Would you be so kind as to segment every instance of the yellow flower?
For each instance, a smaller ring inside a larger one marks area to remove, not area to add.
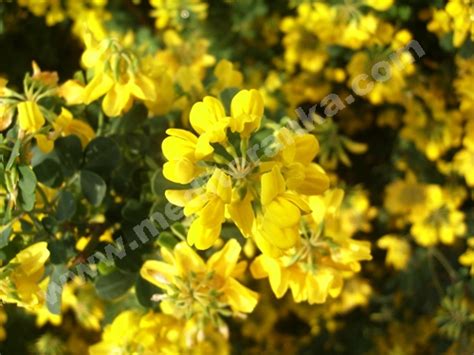
[[[201,20],[205,19],[207,16],[207,12],[208,4],[199,0],[151,0],[150,5],[154,8],[151,13],[152,17],[156,18],[155,24],[156,28],[161,29],[168,27],[174,27],[181,29],[186,19],[191,16]]]
[[[72,113],[66,109],[62,107],[60,115],[56,119],[53,124],[55,135],[67,136],[70,135],[76,135],[81,141],[83,147],[87,146],[87,145],[95,136],[95,132],[90,126],[90,125],[83,121],[78,119],[74,119]]]
[[[47,248],[47,242],[38,242],[21,251],[6,265],[0,268],[0,273],[2,276],[0,282],[0,298],[3,302],[10,303],[14,303],[21,307],[29,309],[34,309],[42,306],[44,299],[44,295],[39,283],[43,277],[44,271],[44,265],[50,254]]]
[[[170,316],[157,313],[150,313],[143,315],[137,311],[133,310],[126,310],[117,316],[112,323],[105,327],[100,342],[89,347],[89,354],[94,355],[113,354],[118,353],[123,354],[127,353],[140,354],[178,354],[181,350],[183,341],[182,330],[182,323]]]
[[[163,154],[167,159],[163,171],[165,177],[174,182],[192,185],[190,190],[168,190],[165,195],[173,204],[184,207],[184,214],[189,217],[196,215],[188,232],[188,242],[200,249],[206,249],[212,246],[219,236],[222,224],[227,218],[234,222],[244,236],[258,238],[257,245],[262,248],[286,249],[295,244],[299,237],[299,224],[302,214],[310,212],[309,208],[299,195],[315,195],[323,192],[329,187],[329,180],[322,168],[313,161],[320,149],[316,138],[309,134],[296,135],[285,128],[278,129],[267,135],[267,146],[255,144],[251,148],[252,137],[261,132],[260,125],[263,113],[263,100],[258,90],[242,90],[232,98],[229,117],[220,101],[212,97],[206,97],[191,108],[190,122],[198,136],[183,130],[171,129],[166,132],[170,135],[162,142]],[[240,134],[233,136],[229,131]]]
[[[328,189],[329,185],[329,179],[324,170],[317,164],[313,162],[319,151],[319,143],[315,136],[311,134],[296,134],[285,128],[283,128],[278,131],[276,136],[278,144],[282,147],[276,158],[282,163],[281,168],[282,173],[285,178],[288,189],[304,195],[317,195],[322,193]]]
[[[67,1],[67,11],[68,15],[73,21],[72,32],[84,42],[88,42],[86,38],[90,35],[99,40],[106,38],[107,34],[107,30],[105,23],[111,18],[111,14],[106,10],[107,2],[106,0],[88,0],[84,1]]]
[[[406,109],[403,119],[405,124],[401,131],[401,137],[413,141],[418,149],[423,152],[432,161],[436,160],[451,148],[457,147],[461,144],[462,132],[462,124],[463,118],[460,112],[456,110],[447,110],[443,97],[443,93],[439,92],[434,88],[426,88],[420,87],[415,89],[416,96],[406,101],[405,105]]]
[[[285,181],[279,169],[276,165],[271,171],[262,175],[261,180],[261,202],[263,209],[263,215],[256,225],[256,232],[260,238],[257,239],[257,244],[261,248],[267,248],[261,243],[263,237],[265,242],[279,249],[287,249],[293,247],[297,242],[299,238],[299,225],[302,213],[309,213],[311,210],[304,200],[298,195],[287,192]]]
[[[84,88],[82,94],[82,101],[87,105],[105,95],[102,104],[102,108],[105,114],[110,117],[114,117],[119,115],[130,108],[135,98],[144,101],[152,101],[156,95],[155,85],[153,81],[140,70],[139,61],[135,55],[121,46],[116,39],[108,39],[98,42],[91,38],[86,41],[87,48],[82,56],[82,62],[88,68],[94,68],[94,77]]]
[[[83,103],[83,95],[84,89],[84,85],[75,80],[68,80],[60,86],[58,90],[58,94],[65,99],[68,105],[77,105]]]
[[[414,174],[408,173],[405,180],[397,180],[386,186],[384,207],[392,214],[408,214],[417,213],[417,209],[423,208],[427,197],[425,185],[417,182]]]
[[[245,267],[245,263],[237,263],[241,249],[237,241],[230,239],[221,250],[215,253],[205,262],[201,258],[193,249],[184,242],[178,243],[171,252],[163,247],[161,250],[163,261],[149,260],[144,263],[140,273],[144,279],[164,290],[163,294],[156,295],[155,299],[161,301],[161,308],[165,314],[169,314],[181,319],[193,319],[199,324],[203,325],[212,324],[217,327],[224,326],[220,315],[232,314],[251,313],[257,304],[258,295],[241,284],[234,278],[240,275]]]
[[[446,11],[454,20],[454,38],[453,40],[456,47],[460,46],[469,35],[472,41],[474,38],[474,23],[472,19],[474,14],[474,9],[471,2],[462,1],[458,0],[451,0],[446,6]]]
[[[377,240],[377,246],[382,249],[387,249],[387,253],[385,261],[386,265],[393,266],[397,270],[403,270],[406,266],[410,259],[411,253],[410,243],[405,240],[401,237],[396,235],[386,235]]]
[[[144,75],[138,74],[128,76],[124,76],[116,81],[109,74],[99,73],[94,78],[85,88],[83,94],[83,100],[85,104],[89,104],[105,94],[102,104],[102,108],[105,114],[110,117],[114,117],[119,115],[130,108],[133,97],[142,100],[153,100],[155,93],[154,85],[152,81]]]
[[[19,125],[20,129],[21,129],[29,133],[34,133],[40,129],[45,123],[45,119],[38,104],[32,101],[23,101],[17,105]]]
[[[168,91],[164,93],[170,99],[174,93],[174,86],[178,86],[186,95],[179,98],[176,97],[173,107],[181,111],[184,124],[188,124],[190,106],[195,102],[203,98],[206,94],[203,82],[209,67],[215,64],[215,58],[207,52],[211,43],[207,39],[196,36],[191,38],[183,39],[175,30],[168,30],[163,33],[163,38],[166,48],[158,51],[152,61],[151,67],[155,67],[160,71],[165,73],[169,77],[162,83]],[[145,71],[156,81],[160,82],[164,75],[153,71]],[[158,96],[163,93],[157,90]]]
[[[404,99],[403,95],[407,82],[406,78],[414,73],[413,58],[409,52],[403,52],[396,60],[388,62],[388,66],[384,69],[386,72],[378,74],[387,80],[373,80],[377,77],[367,79],[367,82],[360,80],[360,75],[372,73],[376,64],[387,60],[386,50],[381,48],[370,52],[358,52],[353,55],[347,67],[349,75],[347,83],[350,88],[357,83],[357,89],[361,90],[369,101],[376,106],[386,102],[393,103],[401,103]]]
[[[466,182],[469,187],[474,187],[474,149],[466,148],[456,153],[454,160],[454,164],[455,168],[459,173],[465,177]]]
[[[338,217],[337,211],[342,200],[342,190],[327,191],[324,197],[318,196],[309,197],[309,201],[313,214],[304,218],[304,225],[303,236],[297,241],[296,245],[277,254],[266,251],[263,247],[263,253],[256,258],[251,266],[252,275],[256,278],[269,278],[270,286],[277,297],[281,298],[290,289],[296,302],[307,301],[311,304],[325,302],[328,296],[336,297],[341,291],[344,277],[360,270],[360,261],[371,259],[369,243],[355,240],[339,235],[334,235],[325,227],[326,223],[335,224]]]
[[[465,252],[461,255],[459,257],[459,263],[462,265],[470,267],[470,275],[474,277],[474,237],[472,237],[467,240],[468,247]]]
[[[370,203],[369,197],[367,192],[358,187],[346,189],[345,193],[341,190],[335,190],[331,198],[331,203],[322,203],[314,198],[310,198],[314,206],[318,208],[313,207],[313,219],[320,218],[314,215],[321,210],[325,210],[324,205],[335,206],[340,203],[340,207],[337,211],[337,216],[333,213],[326,215],[326,220],[324,221],[326,225],[327,233],[333,236],[340,236],[340,238],[350,238],[354,236],[356,232],[360,232],[369,233],[372,229],[370,221],[376,216],[377,211]],[[323,221],[318,219],[319,223]]]
[[[320,71],[328,57],[325,45],[335,45],[357,49],[372,44],[389,43],[391,38],[383,33],[379,28],[386,28],[387,24],[371,13],[365,13],[360,7],[366,3],[370,6],[379,10],[390,7],[392,0],[367,0],[363,2],[350,2],[334,5],[321,2],[303,3],[297,7],[297,17],[285,17],[281,24],[281,29],[286,34],[283,40],[285,48],[285,62],[289,65],[288,69],[292,72],[297,62],[305,70],[312,72]]]
[[[214,70],[214,74],[217,78],[217,82],[213,86],[212,93],[217,95],[223,90],[227,88],[238,88],[242,87],[243,77],[242,73],[235,69],[234,70],[234,65],[230,61],[223,59],[218,62]]]
[[[307,7],[305,3],[298,8],[299,12],[299,17],[295,18],[288,17],[283,19],[280,28],[285,34],[282,42],[285,48],[284,56],[286,67],[289,72],[294,72],[298,65],[303,69],[312,73],[316,73],[321,71],[329,56],[318,39],[317,30],[311,27],[311,23],[308,23],[308,18],[301,15],[303,7]]]
[[[162,141],[162,150],[165,157],[168,161],[163,165],[163,174],[168,180],[182,184],[186,184],[190,182],[199,175],[202,171],[196,163],[212,154],[214,148],[205,140],[199,140],[193,133],[180,129],[168,129],[166,132],[169,136]]]
[[[427,187],[427,200],[425,206],[410,217],[410,220],[413,224],[410,231],[416,242],[421,245],[426,247],[435,245],[439,242],[450,245],[454,243],[456,237],[462,236],[466,230],[466,225],[464,222],[464,213],[458,210],[456,205],[446,203],[441,187],[437,185],[431,185]]]
[[[472,83],[474,80],[474,58],[466,59],[460,57],[456,59],[457,69],[457,77],[454,81],[454,86],[458,95],[460,96],[461,105],[460,106],[460,111],[466,114],[466,117],[474,117],[474,94],[472,88]],[[470,121],[472,122],[472,118]]]
[[[229,124],[229,119],[226,115],[224,108],[220,101],[215,98],[207,95],[203,100],[193,105],[190,114],[190,122],[192,127],[199,134],[199,139],[206,143],[219,143],[227,140],[226,131]]]
[[[150,112],[154,115],[165,115],[173,109],[177,108],[175,102],[178,98],[174,87],[175,83],[173,79],[174,75],[171,74],[171,70],[163,63],[150,56],[144,58],[142,62],[143,72],[154,82],[156,91],[156,96],[151,99],[153,100],[146,100],[145,104]]]
[[[197,196],[186,205],[184,211],[185,215],[197,214],[198,217],[193,221],[188,232],[188,244],[197,246],[196,248],[202,250],[207,249],[213,245],[220,235],[221,230],[221,226],[225,218],[225,205],[231,202],[232,186],[231,178],[220,170],[215,170],[214,174],[210,178],[206,185],[205,192]]]
[[[260,123],[263,115],[264,105],[261,95],[256,89],[252,89],[250,90],[242,90],[232,99],[231,106],[231,118],[229,124],[229,126],[232,132],[238,132],[243,137],[248,137],[260,127]]]
[[[101,329],[101,322],[104,316],[104,309],[102,301],[98,299],[93,285],[85,283],[81,278],[75,278],[70,282],[66,283],[63,288],[61,296],[61,314],[51,314],[45,303],[41,308],[32,310],[36,315],[36,326],[41,327],[48,322],[56,326],[62,324],[63,319],[62,315],[69,311],[73,312],[78,323],[84,328],[96,331]],[[41,288],[45,291],[49,282],[49,277],[41,281]]]
[[[85,147],[95,136],[95,132],[89,124],[78,119],[74,119],[72,113],[63,107],[60,114],[56,118],[53,124],[54,131],[49,133],[48,135],[44,134],[36,134],[35,137],[38,146],[43,153],[48,153],[54,149],[54,141],[61,136],[76,135],[80,140],[83,147]]]

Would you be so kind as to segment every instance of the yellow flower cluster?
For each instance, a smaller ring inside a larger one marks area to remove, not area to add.
[[[237,241],[231,239],[220,251],[213,254],[205,263],[193,249],[185,242],[177,243],[172,253],[165,248],[161,249],[163,261],[152,260],[146,261],[141,270],[141,276],[146,280],[162,289],[164,293],[155,295],[152,300],[159,301],[163,313],[196,324],[197,329],[201,330],[212,325],[225,334],[228,334],[225,323],[221,320],[221,316],[251,313],[256,306],[258,298],[257,294],[244,286],[234,278],[241,276],[246,267],[245,262],[238,263],[241,248]]]
[[[173,203],[184,208],[185,216],[196,215],[188,234],[188,242],[200,249],[206,249],[212,246],[219,237],[222,224],[228,216],[239,228],[245,237],[251,236],[278,249],[288,249],[297,242],[299,224],[302,214],[309,213],[310,209],[299,194],[312,195],[321,193],[327,189],[329,182],[323,170],[316,163],[311,163],[320,148],[314,135],[306,134],[298,136],[283,127],[260,144],[251,145],[251,138],[260,128],[263,115],[263,99],[257,90],[242,90],[232,98],[230,116],[226,113],[223,104],[214,97],[206,97],[192,107],[189,120],[197,135],[186,130],[170,129],[162,145],[163,153],[167,161],[163,168],[163,175],[171,181],[182,184],[190,184],[195,188],[187,190],[168,190],[165,195]],[[230,140],[231,132],[237,134],[235,143]]]
[[[44,16],[48,26],[53,26],[70,18],[74,22],[72,30],[74,34],[82,39],[85,33],[92,32],[98,38],[104,38],[107,32],[103,23],[110,18],[110,13],[106,10],[107,0],[69,0],[65,1],[53,0],[19,0],[18,3],[21,6],[26,8],[37,16]]]
[[[18,126],[23,135],[32,135],[36,140],[39,148],[44,152],[49,152],[53,149],[55,140],[61,136],[76,135],[80,140],[84,148],[95,136],[95,133],[88,123],[82,120],[74,118],[71,112],[63,106],[61,112],[57,114],[42,104],[46,101],[57,94],[58,90],[57,83],[58,79],[56,73],[52,72],[42,72],[35,62],[33,62],[33,75],[25,77],[24,92],[20,94],[6,87],[2,91],[2,95],[0,98],[0,111],[2,114],[3,125],[7,127],[12,123],[13,111],[17,113]]]
[[[280,298],[290,286],[296,301],[324,302],[328,294],[335,296],[340,292],[344,272],[360,271],[359,260],[370,260],[370,248],[368,242],[359,242],[351,239],[353,232],[340,231],[334,222],[333,231],[328,225],[327,210],[333,216],[344,196],[340,189],[323,198],[317,198],[328,189],[329,180],[323,169],[313,161],[319,150],[319,144],[313,134],[295,134],[285,127],[277,129],[260,143],[252,144],[252,138],[260,131],[264,105],[260,93],[255,90],[242,90],[233,97],[230,106],[230,114],[226,113],[224,106],[218,99],[208,96],[192,107],[189,121],[197,135],[186,130],[170,129],[162,145],[164,156],[168,159],[163,168],[163,175],[171,181],[181,184],[189,184],[195,188],[184,190],[166,190],[166,196],[170,202],[184,208],[184,214],[189,217],[194,216],[187,235],[188,243],[201,250],[211,248],[220,236],[222,225],[226,220],[231,220],[246,238],[251,238],[263,254],[252,265],[252,273],[259,278],[269,276],[273,291]],[[323,233],[323,220],[327,224]],[[318,256],[327,255],[327,260]]]
[[[190,335],[193,331],[193,324],[185,325],[171,316],[160,313],[155,313],[151,312],[144,314],[137,311],[128,310],[121,313],[104,329],[102,340],[89,348],[89,354],[94,355],[113,354],[118,353],[123,354],[127,353],[140,354],[181,354],[185,353],[200,354],[208,354],[211,352],[217,354],[224,354],[228,353],[228,348],[227,343],[224,337],[218,333],[214,333],[210,330],[206,331],[206,340],[203,339],[204,334],[200,334],[201,338],[198,342],[197,338]],[[192,348],[192,352],[188,351]]]
[[[361,241],[352,239],[354,224],[346,224],[344,220],[344,213],[338,210],[343,199],[343,191],[335,190],[326,192],[324,196],[313,196],[309,198],[309,205],[311,209],[311,215],[304,218],[303,236],[297,245],[275,257],[268,253],[264,253],[256,258],[251,268],[253,276],[257,278],[268,277],[273,291],[277,297],[282,297],[290,288],[296,302],[307,301],[311,304],[318,303],[324,303],[329,295],[335,298],[341,292],[344,277],[349,276],[356,272],[360,271],[360,261],[371,259],[369,242]]]
[[[0,284],[0,301],[7,303],[14,303],[21,307],[32,310],[40,307],[44,304],[45,298],[44,292],[39,285],[44,276],[44,266],[50,255],[46,242],[39,242],[28,247],[19,252],[8,264],[0,268],[0,273],[1,277]]]
[[[55,71],[42,71],[36,63],[22,81],[8,71],[0,82],[0,301],[8,305],[0,307],[0,352],[15,321],[23,310],[42,332],[25,351],[37,353],[160,354],[298,353],[308,351],[415,354],[444,350],[461,352],[472,345],[472,280],[474,270],[473,206],[474,192],[474,1],[449,0],[443,4],[411,4],[389,0],[248,1],[160,0],[109,1],[105,0],[20,0],[4,7],[15,10],[15,16],[5,16],[5,34],[33,17],[43,17],[49,33],[69,32],[73,65],[62,60],[57,72],[74,74],[60,79]],[[43,68],[49,68],[47,56],[33,53]],[[51,304],[51,292],[59,293],[58,303]],[[171,210],[180,220],[167,216]],[[411,342],[414,331],[421,336]]]
[[[439,35],[444,35],[449,32],[453,32],[453,43],[455,47],[459,47],[463,45],[466,40],[474,41],[474,3],[470,0],[449,0],[443,9],[435,9],[433,15],[433,19],[428,25],[429,30]]]
[[[192,20],[190,17],[195,17],[200,20],[206,19],[208,4],[199,0],[151,0],[150,5],[154,8],[150,15],[156,19],[155,25],[159,30],[168,27],[174,27],[181,30],[183,26],[182,22]]]
[[[152,101],[156,94],[155,85],[151,78],[141,72],[138,58],[114,39],[108,39],[98,42],[90,35],[86,40],[86,44],[87,48],[82,55],[82,62],[85,67],[93,70],[94,75],[92,79],[84,88],[79,101],[87,105],[103,96],[102,107],[105,114],[110,117],[117,116],[126,111],[132,106],[134,100]]]

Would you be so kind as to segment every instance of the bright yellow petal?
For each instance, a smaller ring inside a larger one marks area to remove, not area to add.
[[[212,227],[223,222],[225,218],[225,206],[221,199],[216,196],[208,200],[208,203],[203,207],[201,211],[198,212],[200,217],[200,222],[203,226],[208,227]]]
[[[220,169],[216,169],[211,177],[207,183],[206,187],[207,191],[218,196],[223,202],[228,203],[231,201],[232,189],[232,182],[231,178]]]
[[[98,73],[87,85],[84,89],[82,101],[87,105],[96,100],[100,97],[107,93],[112,88],[114,84],[114,80],[108,75],[103,73]]]
[[[227,210],[230,216],[230,217],[240,230],[242,234],[246,237],[250,237],[254,221],[254,214],[251,202],[251,197],[249,193],[243,200],[237,201],[227,206]]]
[[[95,137],[95,133],[91,126],[87,123],[78,119],[74,119],[64,128],[63,133],[65,135],[76,135],[81,141],[82,147],[86,147],[89,142]]]
[[[206,133],[208,136],[210,142],[221,142],[226,139],[225,128],[227,127],[228,121],[226,117],[224,108],[220,101],[213,97],[207,96],[200,102],[194,104],[190,112],[190,122],[194,130],[200,135]]]
[[[224,290],[225,295],[230,306],[234,311],[246,313],[251,313],[254,309],[258,302],[258,294],[244,286],[234,279],[233,278],[229,278],[226,283],[226,286]]]
[[[176,245],[174,249],[174,253],[177,271],[180,276],[184,276],[190,272],[200,273],[205,271],[206,267],[204,262],[198,254],[185,242],[181,242]]]
[[[272,244],[278,248],[283,250],[288,249],[292,247],[296,244],[299,239],[298,226],[288,228],[284,228],[280,227],[269,221],[264,223],[261,231],[263,236],[268,242]]]
[[[189,244],[195,246],[199,250],[204,250],[210,248],[216,241],[219,237],[221,230],[221,224],[211,227],[204,227],[200,222],[199,218],[194,220],[189,229],[187,239]]]
[[[197,171],[195,166],[192,162],[187,159],[183,158],[183,159],[175,161],[168,162],[163,165],[163,174],[165,178],[173,182],[183,184],[187,184],[191,182],[195,178]]]
[[[178,160],[182,157],[186,158],[190,160],[194,160],[194,155],[196,147],[196,143],[183,139],[179,137],[169,136],[164,139],[162,143],[162,150],[163,154],[167,160]]]
[[[130,90],[132,95],[138,98],[138,99],[151,101],[155,99],[156,95],[155,85],[153,81],[148,77],[142,74],[138,73],[129,83]]]
[[[45,123],[45,119],[37,103],[32,101],[25,101],[21,102],[17,105],[19,125],[21,129],[27,132],[33,133],[40,129]]]
[[[38,146],[41,151],[46,154],[52,151],[54,147],[54,141],[50,140],[46,135],[42,134],[36,134],[35,137]]]
[[[302,135],[297,135],[294,137],[295,143],[295,160],[304,164],[310,164],[316,156],[319,151],[319,144],[315,136],[311,134],[304,134]]]
[[[285,181],[278,167],[274,166],[271,172],[266,173],[262,175],[261,180],[261,201],[263,205],[267,205],[277,196],[285,191]]]
[[[270,223],[274,224],[279,227],[285,228],[286,227],[290,227],[298,224],[301,217],[301,213],[299,208],[291,202],[286,199],[281,197],[278,197],[275,199],[265,207],[265,219]]]
[[[218,274],[225,278],[229,277],[232,273],[237,264],[238,259],[241,251],[241,247],[239,243],[234,239],[230,239],[225,245],[219,252],[213,254],[209,259],[207,263],[209,270],[214,270]]]
[[[164,262],[159,261],[155,260],[147,260],[143,265],[140,272],[141,277],[153,284],[161,288],[166,288],[173,280],[176,274],[176,269],[171,265]]]
[[[18,263],[22,271],[27,275],[32,275],[43,269],[45,263],[48,259],[50,255],[46,242],[38,242],[24,249],[17,254],[10,262],[12,264]]]
[[[107,93],[103,100],[102,104],[102,108],[105,114],[110,117],[115,117],[120,115],[124,109],[129,103],[130,97],[130,89],[128,85],[124,85],[116,83]]]
[[[264,105],[262,97],[258,90],[253,89],[251,90],[242,90],[233,97],[231,104],[231,114],[230,127],[233,132],[238,132],[247,137],[251,132],[256,130],[260,127],[260,123],[264,110]]]

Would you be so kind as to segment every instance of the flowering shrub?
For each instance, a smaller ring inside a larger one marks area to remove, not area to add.
[[[364,0],[335,1],[205,0],[20,0],[0,2],[0,195],[0,353],[5,354],[227,354],[231,353],[470,354],[474,348],[474,14],[473,0],[426,1]]]

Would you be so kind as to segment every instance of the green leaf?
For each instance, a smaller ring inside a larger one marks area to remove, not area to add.
[[[95,173],[87,170],[82,170],[80,173],[80,179],[81,189],[83,194],[86,198],[92,205],[97,206],[103,201],[107,188],[105,181],[101,177]]]
[[[22,191],[23,192],[28,193],[30,194],[35,192],[37,183],[37,179],[35,174],[32,169],[28,166],[24,165],[22,165],[18,167],[20,174],[19,186]]]
[[[59,222],[63,222],[71,219],[74,215],[76,211],[77,205],[76,207],[76,202],[73,195],[70,191],[61,191],[59,194],[58,204],[56,210],[56,218]]]
[[[55,150],[58,156],[61,163],[61,167],[63,172],[66,177],[72,176],[79,168],[81,164],[82,160],[82,147],[80,139],[74,135],[70,135],[66,137],[58,138],[55,142]]]
[[[45,216],[41,221],[42,224],[46,231],[51,234],[55,234],[58,230],[58,225],[56,219],[52,216]]]
[[[60,186],[63,180],[63,177],[59,163],[54,160],[50,158],[47,158],[36,166],[33,169],[38,181],[44,184],[49,187],[56,187]]]
[[[30,211],[33,209],[36,199],[36,195],[33,191],[33,193],[25,192],[22,190],[21,191],[20,198],[20,202],[22,209],[26,211]]]
[[[399,9],[399,14],[400,18],[404,21],[406,21],[410,18],[412,11],[410,6],[400,6]]]
[[[115,266],[114,262],[102,261],[97,264],[97,269],[101,275],[107,275],[111,273],[117,269]]]
[[[84,160],[85,160],[84,168],[87,170],[92,171],[103,176],[107,176],[119,163],[121,156],[119,148],[117,144],[113,139],[105,137],[98,137],[91,141],[86,148]]]
[[[466,40],[459,50],[459,55],[466,59],[467,59],[471,58],[474,54],[474,42],[468,38]]]
[[[174,249],[175,245],[179,242],[176,237],[174,237],[172,233],[168,232],[163,232],[159,234],[159,236],[157,242],[161,247],[163,247],[167,248],[171,250]]]
[[[135,104],[132,108],[121,117],[119,118],[120,122],[120,130],[123,134],[134,131],[134,130],[142,125],[148,119],[147,114],[148,116],[148,111],[145,105],[141,104]]]
[[[453,33],[448,33],[441,37],[440,41],[440,45],[442,49],[448,52],[453,52],[454,50],[453,37]]]
[[[11,235],[12,230],[12,226],[10,225],[4,229],[0,234],[0,249],[8,245],[10,235]]]
[[[68,247],[65,241],[63,240],[53,240],[48,242],[48,249],[50,252],[50,260],[52,264],[63,264],[67,262],[68,260],[67,251],[67,247]]]
[[[12,167],[17,157],[18,157],[20,153],[21,141],[20,139],[17,139],[12,150],[8,161],[5,170],[10,170]]]
[[[135,290],[136,296],[138,300],[141,305],[147,308],[151,308],[152,306],[157,304],[150,299],[154,294],[158,294],[164,292],[160,288],[148,282],[144,279],[138,275],[135,285]]]
[[[115,299],[125,294],[133,285],[135,281],[135,274],[126,273],[116,270],[104,276],[99,276],[96,281],[95,285],[98,296],[102,298],[102,299],[111,300]]]
[[[18,166],[19,176],[19,180],[18,185],[20,189],[20,204],[23,210],[27,211],[31,211],[34,206],[36,198],[35,189],[36,191],[37,180],[35,174],[29,166],[23,165]]]
[[[139,201],[134,199],[129,199],[125,204],[121,211],[122,217],[129,222],[134,223],[139,223],[147,217],[149,210],[148,206],[143,203]]]
[[[54,314],[61,314],[61,302],[63,286],[62,280],[62,276],[67,273],[67,267],[63,264],[58,265],[52,265],[53,270],[50,277],[50,281],[47,288],[46,295],[46,304],[49,311]]]

